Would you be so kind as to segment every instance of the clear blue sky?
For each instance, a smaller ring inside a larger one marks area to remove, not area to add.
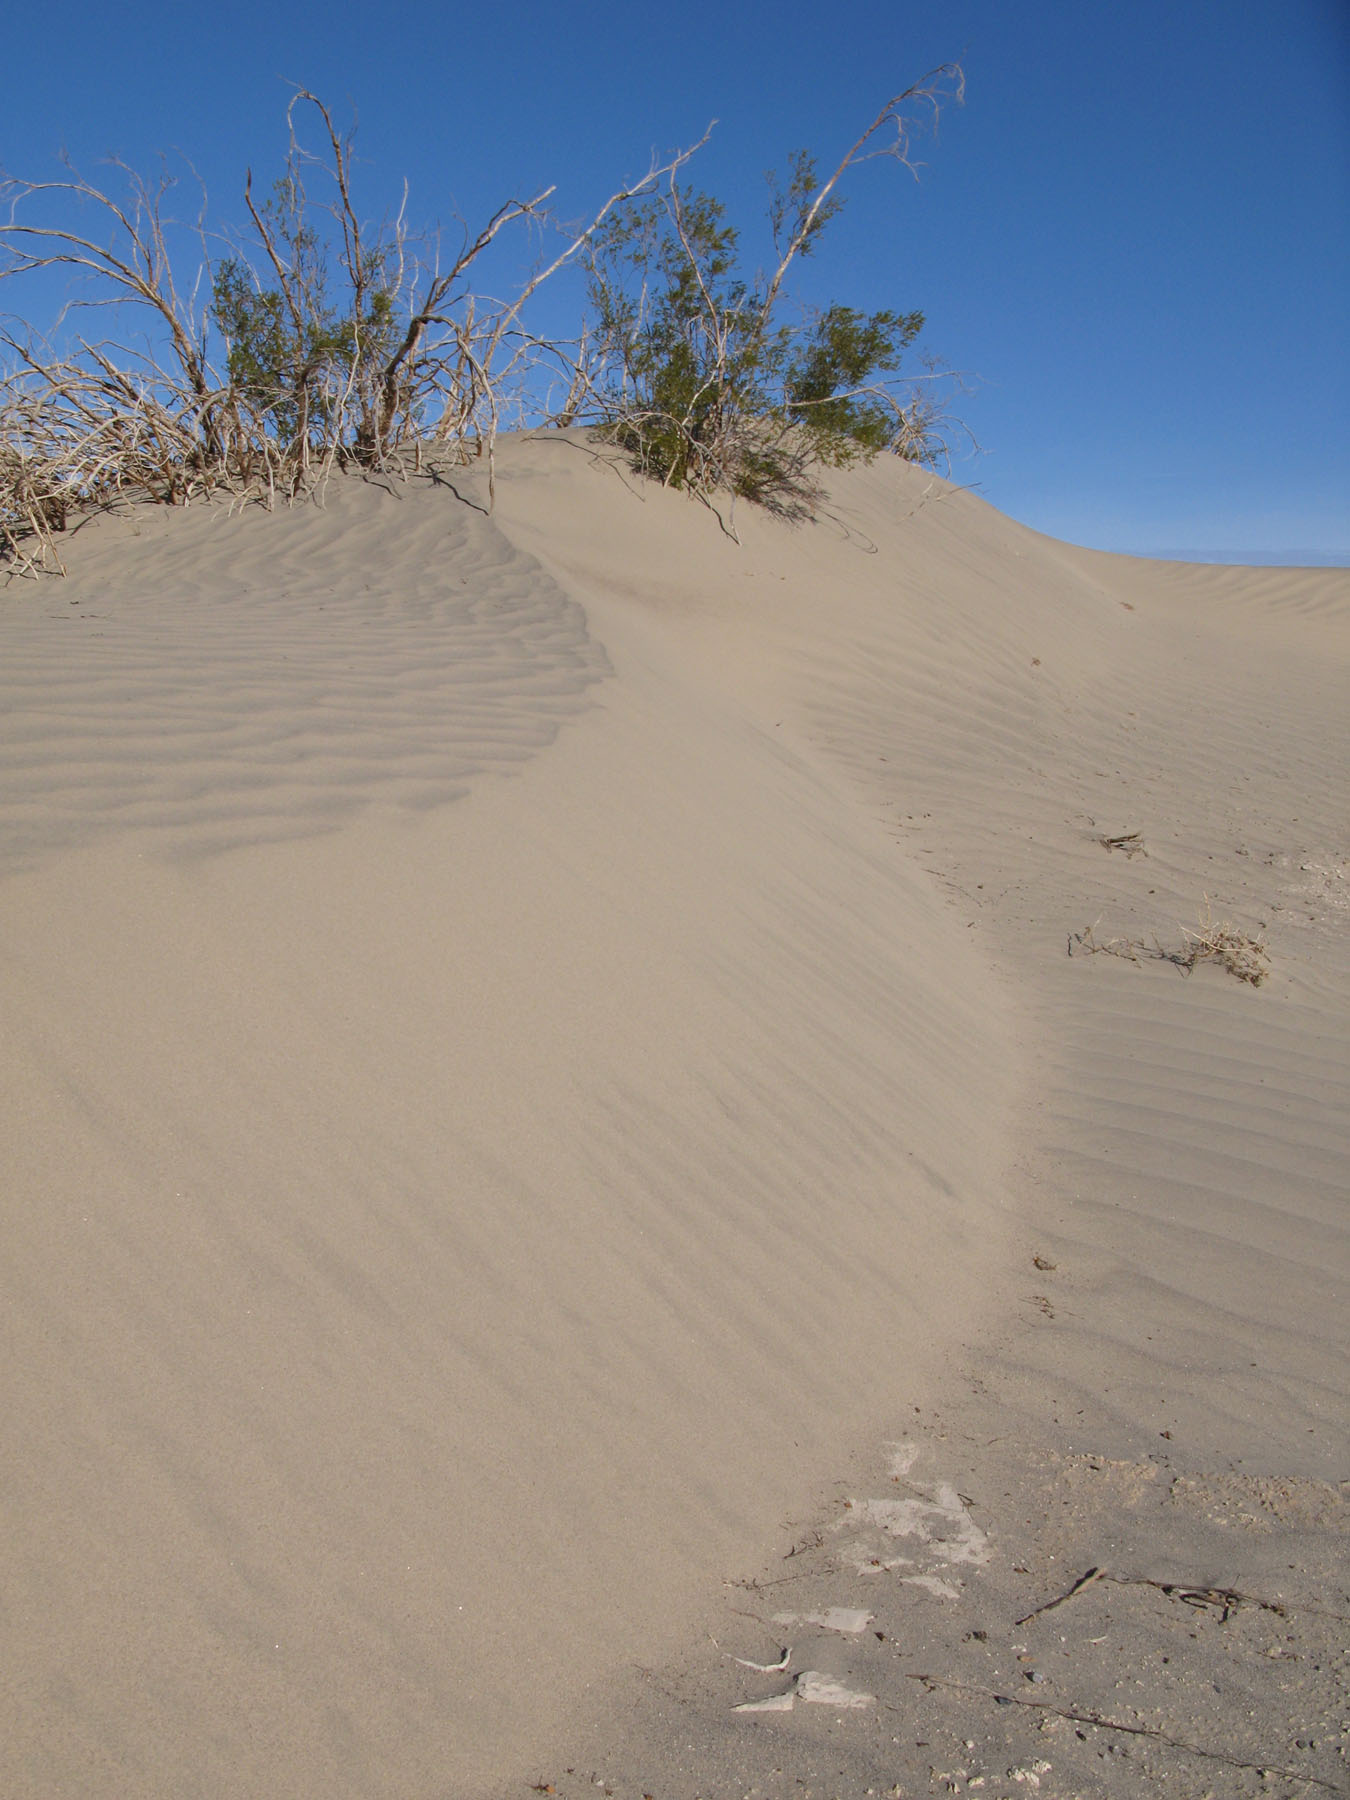
[[[269,180],[280,161],[288,83],[358,109],[362,179],[373,211],[394,200],[406,174],[414,219],[477,218],[510,194],[556,180],[563,211],[577,217],[660,150],[691,141],[713,117],[721,124],[696,168],[699,183],[724,197],[748,234],[760,215],[763,171],[803,145],[828,164],[889,95],[938,62],[958,57],[967,69],[967,105],[946,115],[919,186],[887,163],[865,169],[814,275],[830,274],[828,298],[926,311],[925,345],[978,384],[961,406],[984,452],[955,471],[1006,512],[1052,534],[1107,548],[1350,553],[1350,383],[1346,344],[1350,265],[1350,10],[1345,0],[986,0],[648,4],[641,0],[486,5],[236,0],[230,7],[73,1],[8,9],[0,163],[13,174],[49,175],[62,147],[89,170],[108,151],[142,164],[167,147],[189,153],[207,181],[217,219],[236,219],[245,164]]]

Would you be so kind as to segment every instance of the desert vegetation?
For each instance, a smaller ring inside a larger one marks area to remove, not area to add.
[[[1211,962],[1243,982],[1259,987],[1270,974],[1269,954],[1264,939],[1227,920],[1215,920],[1207,895],[1196,927],[1180,927],[1180,944],[1165,944],[1155,936],[1150,943],[1141,938],[1097,937],[1096,926],[1100,920],[1069,936],[1067,954],[1110,955],[1134,962],[1153,960],[1169,963],[1188,976],[1200,965]]]
[[[491,494],[494,442],[504,426],[588,425],[618,444],[643,474],[719,507],[743,498],[800,519],[819,502],[817,469],[889,452],[933,464],[947,453],[937,370],[901,377],[901,362],[924,324],[919,311],[805,308],[790,294],[789,273],[819,250],[852,167],[881,155],[914,172],[913,141],[961,91],[960,69],[946,65],[891,99],[824,180],[805,151],[769,187],[770,264],[749,270],[723,203],[687,184],[687,167],[707,136],[613,191],[581,224],[562,224],[549,187],[505,202],[453,249],[408,225],[408,197],[372,224],[353,193],[353,141],[321,99],[302,89],[290,100],[282,174],[262,192],[247,174],[239,226],[217,227],[199,183],[188,215],[179,210],[195,178],[166,164],[153,179],[116,160],[101,184],[69,168],[58,181],[0,180],[0,563],[21,574],[62,568],[58,538],[79,516],[132,499],[178,505],[213,496],[271,505],[315,494],[335,469],[402,470],[430,455],[487,458]],[[584,313],[571,340],[535,333],[530,314],[540,288],[567,269],[585,273]],[[495,245],[528,232],[534,258],[502,298],[479,281]],[[23,287],[61,292],[55,316],[42,328],[28,320]]]

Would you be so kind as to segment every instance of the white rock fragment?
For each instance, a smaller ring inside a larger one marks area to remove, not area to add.
[[[902,1500],[874,1499],[853,1504],[850,1521],[871,1524],[894,1538],[915,1538],[930,1547],[931,1553],[943,1562],[981,1565],[989,1561],[992,1553],[986,1534],[978,1527],[954,1486],[944,1482],[934,1486],[931,1499],[913,1497]]]
[[[902,1440],[891,1445],[890,1472],[892,1478],[899,1480],[907,1476],[918,1461],[922,1452],[921,1445],[911,1440]]]
[[[780,1614],[774,1616],[774,1622],[786,1626],[813,1626],[846,1635],[856,1635],[862,1631],[872,1622],[874,1615],[864,1610],[839,1607],[831,1607],[822,1611],[802,1614]]]
[[[875,1704],[875,1695],[851,1690],[831,1676],[820,1671],[808,1670],[799,1674],[792,1686],[783,1693],[757,1700],[740,1703],[732,1709],[737,1713],[749,1714],[790,1711],[797,1697],[806,1702],[832,1706],[838,1709],[862,1709]]]
[[[1009,1779],[1030,1788],[1034,1791],[1041,1787],[1041,1776],[1051,1771],[1052,1764],[1043,1759],[1038,1759],[1030,1767],[1022,1766],[1009,1767],[1007,1774]]]
[[[734,1712],[747,1714],[790,1711],[793,1707],[796,1689],[794,1687],[781,1694],[771,1696],[761,1700],[740,1703],[733,1708]]]
[[[961,1589],[956,1583],[933,1574],[919,1574],[900,1578],[904,1583],[917,1586],[941,1599],[956,1600],[961,1599]]]
[[[975,1522],[964,1501],[951,1482],[940,1482],[904,1499],[883,1498],[849,1502],[844,1517],[836,1522],[835,1530],[862,1525],[882,1534],[882,1538],[859,1536],[844,1554],[858,1573],[876,1574],[914,1563],[914,1556],[891,1554],[886,1540],[909,1540],[924,1547],[926,1559],[945,1565],[983,1566],[993,1555],[987,1536]]]
[[[860,1709],[875,1704],[875,1696],[847,1689],[832,1677],[821,1672],[808,1670],[801,1673],[797,1679],[796,1693],[803,1701],[819,1703],[845,1709]]]

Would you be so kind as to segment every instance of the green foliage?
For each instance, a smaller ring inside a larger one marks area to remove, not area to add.
[[[815,161],[807,151],[800,150],[789,154],[789,180],[784,188],[775,170],[766,172],[766,181],[770,191],[768,214],[773,242],[780,259],[793,244],[797,255],[810,256],[828,223],[843,210],[844,200],[832,194],[812,210],[818,187]]]
[[[719,440],[733,408],[768,404],[756,381],[763,352],[758,311],[745,283],[734,275],[739,233],[726,223],[723,205],[706,195],[676,190],[669,200],[647,200],[613,219],[596,243],[590,288],[601,338],[616,357],[636,415],[615,433],[638,457],[644,471],[678,488],[699,477],[701,452]]]
[[[811,437],[816,459],[835,467],[859,457],[870,458],[891,446],[897,432],[894,408],[867,393],[876,376],[899,370],[902,353],[921,332],[925,315],[915,310],[904,315],[886,310],[867,316],[845,306],[831,305],[795,345],[784,379],[785,413]]]
[[[750,278],[742,271],[739,234],[718,199],[672,183],[666,193],[627,206],[607,222],[592,246],[589,293],[605,373],[595,384],[596,417],[645,474],[705,497],[720,488],[797,516],[810,511],[818,490],[808,472],[813,465],[840,467],[890,449],[919,460],[932,460],[939,450],[894,385],[903,355],[924,326],[922,313],[884,310],[869,314],[840,304],[787,319],[782,276],[794,256],[811,254],[844,202],[818,189],[813,159],[801,151],[792,157],[786,185],[770,176],[769,226],[780,259],[775,274]]]
[[[226,341],[228,374],[235,392],[261,416],[266,430],[287,450],[328,441],[339,408],[348,394],[366,395],[389,359],[396,337],[394,298],[375,253],[365,254],[359,282],[346,279],[347,310],[331,301],[327,246],[305,219],[303,192],[292,176],[277,181],[272,197],[259,211],[260,224],[278,284],[264,288],[251,265],[238,256],[221,262],[214,271],[211,319]]]

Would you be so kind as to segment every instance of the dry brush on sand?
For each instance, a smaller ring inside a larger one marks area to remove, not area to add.
[[[351,138],[319,97],[299,89],[288,107],[284,170],[265,196],[245,177],[245,231],[224,233],[211,223],[201,182],[194,217],[175,214],[181,179],[167,164],[151,179],[117,159],[104,186],[69,168],[59,181],[0,180],[0,282],[63,285],[63,304],[49,327],[0,323],[0,563],[21,574],[63,568],[57,539],[80,514],[131,499],[178,505],[213,496],[272,505],[316,493],[334,468],[385,471],[431,456],[487,457],[491,497],[494,442],[504,425],[590,423],[624,445],[639,470],[704,498],[739,495],[802,517],[819,497],[810,469],[888,451],[930,462],[944,454],[935,372],[901,387],[899,357],[923,324],[921,313],[864,315],[841,305],[785,323],[785,276],[839,209],[838,183],[857,162],[886,154],[912,170],[911,139],[946,98],[960,99],[960,69],[944,67],[891,99],[823,184],[803,153],[769,206],[776,262],[772,275],[747,283],[732,268],[735,239],[718,203],[681,186],[681,174],[705,137],[613,191],[581,224],[565,225],[552,208],[553,186],[503,203],[451,253],[408,225],[406,189],[395,212],[372,224],[362,215]],[[541,286],[576,265],[589,268],[591,318],[571,341],[539,334],[528,315]],[[529,233],[537,249],[524,274],[502,248]]]
[[[216,493],[271,502],[310,494],[336,466],[384,469],[401,453],[431,447],[492,449],[507,394],[537,347],[523,325],[523,310],[543,283],[574,258],[613,208],[643,193],[688,157],[684,151],[611,196],[504,300],[487,300],[474,289],[472,273],[511,228],[554,228],[549,188],[507,201],[449,257],[408,228],[404,208],[374,227],[363,221],[352,189],[353,144],[321,100],[301,89],[287,108],[288,144],[283,173],[266,198],[256,198],[251,170],[244,186],[249,235],[226,240],[208,229],[205,194],[190,225],[168,212],[179,179],[167,168],[152,182],[119,161],[120,194],[98,186],[73,171],[57,182],[5,181],[0,233],[0,280],[50,271],[87,280],[73,306],[47,335],[24,327],[0,331],[9,366],[0,379],[0,547],[21,571],[61,565],[54,540],[73,512],[131,496],[175,504]],[[64,329],[74,307],[113,313],[112,332],[100,339]],[[308,149],[298,126],[305,114],[318,125],[320,150]],[[190,282],[174,272],[191,260]]]
[[[1148,959],[1170,963],[1189,976],[1201,963],[1213,963],[1241,981],[1260,987],[1269,973],[1269,955],[1264,938],[1228,920],[1215,920],[1207,897],[1195,928],[1181,927],[1181,946],[1165,944],[1155,936],[1151,944],[1138,937],[1099,939],[1095,934],[1097,921],[1069,937],[1068,953],[1116,955],[1132,962]]]

